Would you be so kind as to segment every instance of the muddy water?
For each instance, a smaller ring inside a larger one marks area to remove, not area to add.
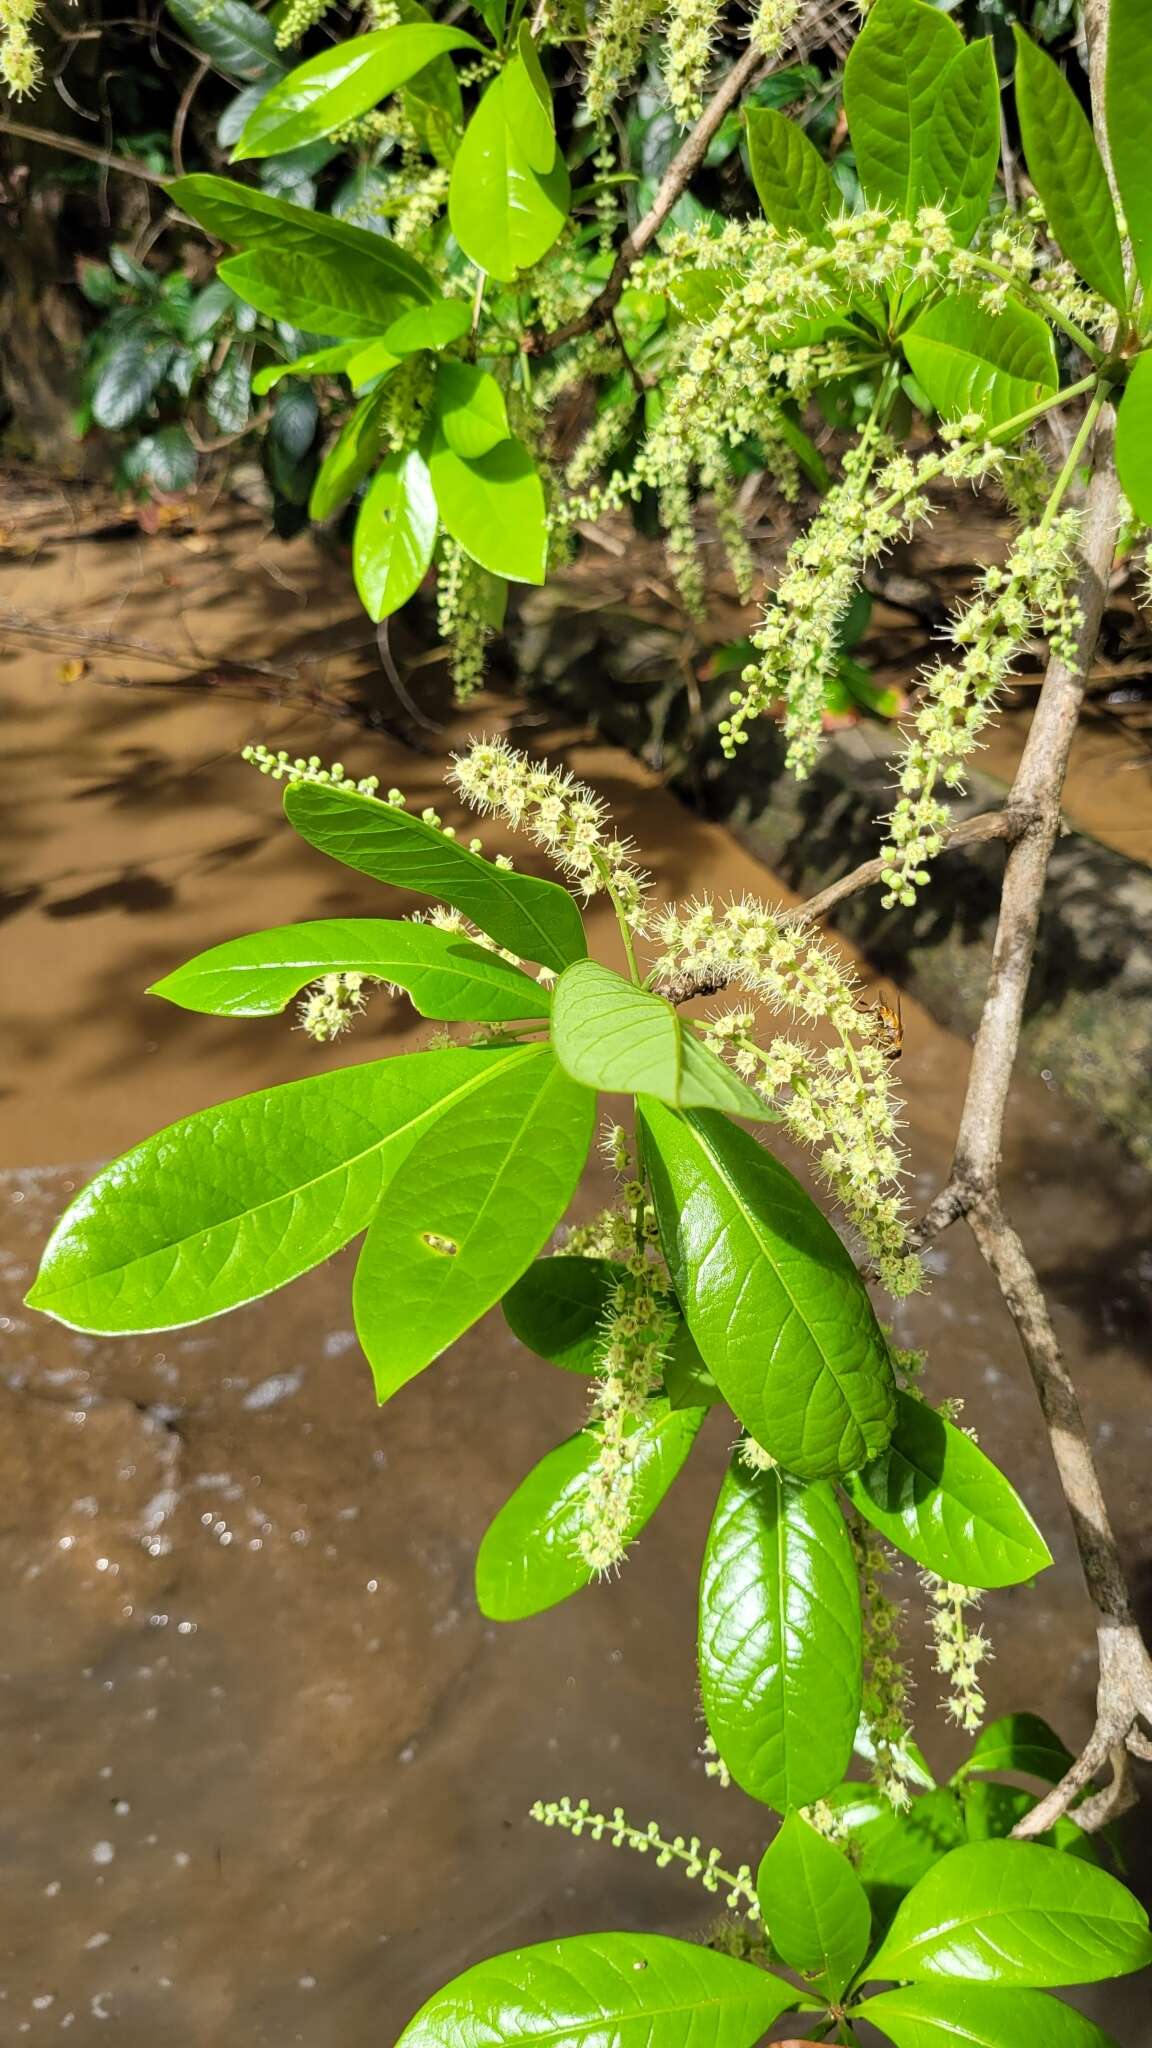
[[[205,690],[187,697],[145,661],[103,660],[66,682],[61,655],[0,641],[0,705],[11,747],[4,1081],[4,1423],[0,1446],[0,1715],[5,1771],[0,2037],[191,2048],[226,2039],[251,2048],[361,2048],[387,2041],[436,1983],[485,1952],[551,1934],[622,1924],[695,1932],[710,1904],[671,1870],[533,1825],[530,1801],[566,1792],[717,1841],[737,1861],[763,1844],[758,1809],[704,1778],[693,1674],[693,1575],[727,1445],[718,1418],[619,1581],[512,1630],[484,1625],[471,1598],[471,1558],[488,1517],[533,1460],[580,1419],[580,1387],[519,1351],[494,1317],[380,1412],[350,1326],[347,1255],[265,1303],[192,1330],[137,1340],[90,1340],[28,1315],[18,1301],[48,1226],[88,1167],[181,1113],[324,1064],[422,1043],[428,1033],[376,998],[352,1046],[322,1054],[281,1023],[230,1024],[171,1012],[139,992],[177,960],[225,935],[280,920],[380,908],[371,887],[291,840],[269,789],[234,760],[252,734],[378,773],[427,802],[450,734],[368,738],[288,701],[253,704],[213,681],[212,656],[319,657],[307,685],[333,692],[367,672],[346,648],[358,625],[342,573],[303,545],[265,546],[246,521],[227,533],[51,548],[8,573],[5,601],[41,617],[129,634],[205,658]],[[1008,1142],[1011,1198],[1053,1295],[1137,1588],[1148,1606],[1152,1422],[1146,1345],[1152,1287],[1147,1183],[1051,1091],[1019,1089]],[[1043,1522],[1057,1559],[1042,1588],[988,1596],[990,1710],[1039,1705],[1073,1743],[1090,1725],[1093,1639],[1055,1481],[1009,1325],[966,1239],[954,1235],[935,1254],[932,1292],[900,1311],[899,1338],[931,1346],[933,1390],[957,1394]],[[490,700],[472,718],[564,754],[606,787],[622,820],[658,858],[670,888],[773,891],[772,881],[718,831],[688,818],[628,760],[518,719],[514,703]],[[940,1184],[967,1051],[913,1011],[904,1066],[918,1201]],[[1152,2042],[1146,1997],[1129,1984],[1083,1996],[1129,2048]],[[958,1753],[922,1668],[921,1732],[942,1767]],[[405,721],[377,679],[374,697],[388,723]],[[594,1170],[580,1198],[589,1211],[607,1192]]]

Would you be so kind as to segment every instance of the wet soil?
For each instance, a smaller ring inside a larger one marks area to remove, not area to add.
[[[235,759],[247,737],[343,759],[431,801],[452,733],[414,732],[377,670],[341,568],[303,542],[284,549],[232,514],[208,534],[49,547],[8,573],[5,602],[32,614],[187,649],[202,683],[186,694],[177,672],[115,656],[66,681],[60,653],[0,639],[0,707],[10,739],[3,1125],[0,1738],[7,1761],[0,1874],[0,2035],[185,2048],[225,2039],[253,2048],[362,2048],[388,2040],[437,1983],[487,1952],[549,1935],[615,1925],[698,1931],[713,1905],[671,1870],[536,1826],[525,1815],[534,1797],[577,1796],[716,1841],[737,1861],[763,1846],[762,1811],[704,1778],[693,1666],[694,1573],[728,1444],[714,1417],[680,1485],[617,1581],[514,1629],[484,1624],[471,1597],[471,1559],[488,1518],[535,1458],[581,1420],[581,1388],[522,1352],[493,1316],[380,1412],[350,1326],[348,1254],[252,1309],[163,1338],[92,1340],[31,1316],[18,1302],[50,1223],[91,1166],[179,1115],[255,1086],[427,1040],[428,1028],[377,996],[353,1041],[322,1053],[279,1021],[235,1024],[170,1011],[141,991],[164,970],[215,939],[277,921],[380,908],[377,891],[293,840],[271,791]],[[1147,1335],[1152,1292],[1148,1182],[1054,1092],[1022,1082],[1008,1132],[1008,1194],[1052,1295],[1145,1619],[1152,1608],[1152,1416]],[[932,1391],[957,1395],[1044,1525],[1057,1561],[1040,1585],[988,1597],[990,1712],[1039,1707],[1073,1744],[1089,1729],[1095,1669],[1092,1628],[1046,1445],[1007,1318],[965,1236],[953,1233],[933,1255],[932,1287],[897,1316],[898,1340],[929,1346]],[[501,727],[598,781],[676,895],[691,888],[784,894],[723,832],[684,813],[634,762],[493,697],[452,730]],[[968,1049],[906,1005],[905,1082],[917,1203],[941,1183]],[[1145,1985],[1086,1992],[1081,2000],[1130,2048],[1152,2043]],[[920,1734],[941,1769],[960,1754],[921,1663]],[[279,694],[218,667],[221,658],[298,662],[319,658]],[[375,704],[375,734],[299,703],[305,689]],[[594,1168],[579,1199],[588,1213],[608,1192]],[[1137,1877],[1148,1853],[1133,1825],[1126,1838]],[[601,918],[595,950],[615,957]]]

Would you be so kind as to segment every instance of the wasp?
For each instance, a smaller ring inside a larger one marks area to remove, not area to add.
[[[871,1007],[878,1020],[885,1043],[884,1049],[887,1057],[894,1061],[901,1057],[904,1037],[900,996],[898,992],[894,995],[894,1007],[881,994]]]

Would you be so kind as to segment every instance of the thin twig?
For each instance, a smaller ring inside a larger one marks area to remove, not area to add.
[[[161,188],[167,185],[169,179],[139,162],[119,156],[73,137],[62,135],[27,124],[13,121],[5,116],[0,116],[0,133],[49,148],[56,149],[82,157],[104,168],[120,172]]]
[[[947,832],[943,842],[944,850],[950,851],[1001,839],[1014,840],[1027,830],[1036,817],[1034,807],[1011,805],[958,823]],[[876,857],[864,862],[804,901],[797,909],[788,913],[790,917],[818,918],[861,890],[881,880],[887,863],[884,857]]]

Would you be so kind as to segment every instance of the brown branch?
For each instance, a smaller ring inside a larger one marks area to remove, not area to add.
[[[944,850],[950,851],[1001,839],[1016,840],[1034,823],[1036,813],[1033,807],[1011,803],[1003,808],[960,822],[949,830],[944,839]],[[787,916],[792,917],[820,918],[858,891],[881,880],[887,863],[883,857],[876,857],[862,863],[806,900]]]
[[[77,138],[62,135],[0,116],[0,133],[49,148],[56,149],[82,157],[105,168],[120,172],[161,188],[167,185],[168,179],[139,162],[128,159],[86,143]]]
[[[528,335],[523,343],[527,353],[542,355],[607,323],[623,293],[633,265],[659,231],[703,161],[709,145],[724,118],[769,59],[754,45],[750,45],[706,106],[697,123],[666,170],[649,211],[622,244],[606,284],[583,313],[550,332]]]

